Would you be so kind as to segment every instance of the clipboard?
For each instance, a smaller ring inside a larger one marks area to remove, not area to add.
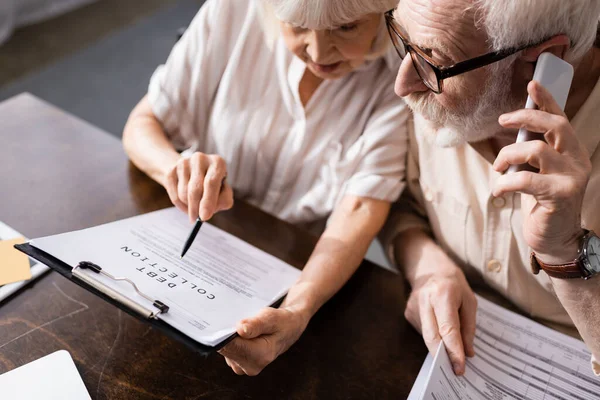
[[[184,334],[162,320],[155,318],[158,313],[168,312],[168,305],[159,300],[155,305],[156,311],[155,315],[145,316],[133,307],[127,305],[127,303],[114,298],[97,287],[78,277],[73,268],[64,262],[28,243],[20,244],[14,246],[15,248],[49,267],[70,281],[76,284],[137,319],[149,324],[170,338],[182,343],[195,352],[200,354],[206,356],[218,350],[223,347],[237,336],[236,332],[213,347],[202,344]],[[87,262],[93,266],[85,265],[86,261],[84,259],[76,268],[90,268],[99,267],[92,263]],[[276,301],[271,307],[279,307],[285,296]],[[136,286],[135,290],[148,300],[149,297],[140,292]]]

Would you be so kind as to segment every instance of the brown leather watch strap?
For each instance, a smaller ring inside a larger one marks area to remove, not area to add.
[[[537,259],[533,251],[530,256],[530,263],[532,268],[532,272],[537,275],[541,269],[543,270],[551,277],[559,279],[568,279],[581,278],[585,277],[584,270],[581,265],[581,261],[579,258],[570,263],[559,265],[548,265]]]

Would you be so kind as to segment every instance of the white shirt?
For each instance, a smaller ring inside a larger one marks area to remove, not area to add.
[[[365,64],[357,70],[338,80],[326,80],[318,88],[305,108],[300,101],[298,86],[305,70],[305,64],[291,53],[279,37],[269,46],[261,21],[258,1],[209,0],[202,8],[163,66],[157,69],[150,82],[148,97],[154,113],[163,126],[172,143],[180,150],[189,149],[222,156],[228,165],[228,181],[236,191],[236,195],[285,220],[295,223],[308,223],[324,219],[345,194],[391,201],[396,200],[404,186],[405,157],[407,148],[406,122],[409,111],[393,91],[397,56],[391,54]]]

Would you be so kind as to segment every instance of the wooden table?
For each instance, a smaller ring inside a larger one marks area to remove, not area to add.
[[[0,308],[0,374],[60,349],[70,352],[93,399],[224,399],[245,398],[268,399],[329,399],[342,398],[405,399],[427,353],[421,337],[404,320],[405,284],[401,277],[365,261],[348,284],[318,312],[299,341],[257,377],[239,377],[232,372],[218,353],[203,357],[99,299],[53,272],[45,276],[3,303]],[[23,94],[0,104],[0,219],[31,238],[88,227],[171,206],[163,189],[129,164],[118,139],[27,94]],[[213,220],[216,225],[297,267],[306,263],[316,238],[303,231],[238,201],[233,210],[219,215]]]

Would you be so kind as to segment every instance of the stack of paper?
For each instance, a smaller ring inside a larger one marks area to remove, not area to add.
[[[591,354],[582,341],[572,338],[498,306],[478,296],[477,329],[475,343],[476,357],[468,358],[464,376],[455,376],[450,361],[442,342],[434,360],[429,354],[410,393],[408,400],[422,400],[535,399],[549,399],[600,400],[600,380],[593,375],[590,364]]]

